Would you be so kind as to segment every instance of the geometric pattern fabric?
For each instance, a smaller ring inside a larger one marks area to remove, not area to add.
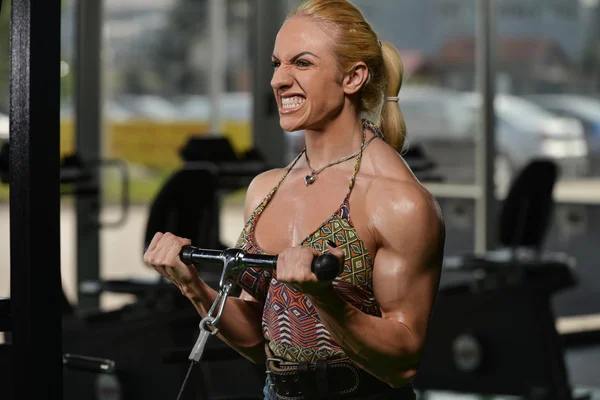
[[[318,360],[344,358],[345,354],[321,322],[318,313],[307,297],[300,292],[277,280],[276,272],[259,269],[247,269],[238,276],[238,284],[248,293],[263,304],[262,329],[264,337],[274,355],[289,361],[298,361],[314,362]],[[346,253],[343,270],[333,282],[334,288],[340,297],[366,314],[380,316],[380,309],[374,298],[372,283],[373,261],[364,243],[359,237],[351,221],[349,210],[349,199],[359,167],[362,154],[362,150],[358,155],[347,193],[341,206],[313,233],[300,244],[315,249],[320,252],[327,252],[327,240],[331,240]],[[301,153],[288,169],[282,178],[253,213],[246,223],[235,246],[251,253],[265,254],[254,241],[254,229],[261,214],[267,206],[290,171],[303,153]],[[365,129],[369,129],[379,136],[380,132],[375,125],[364,119]]]

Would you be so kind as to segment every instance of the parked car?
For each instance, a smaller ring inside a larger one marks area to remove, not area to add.
[[[496,175],[500,184],[504,185],[510,182],[515,173],[522,168],[533,159],[546,158],[555,161],[561,169],[561,178],[573,178],[586,176],[588,172],[588,148],[586,143],[582,124],[574,118],[567,118],[556,115],[523,98],[505,94],[498,94],[495,99],[496,127]],[[478,94],[470,93],[464,96],[473,113],[473,132],[477,131],[477,117],[481,102]]]
[[[0,149],[4,143],[8,141],[9,137],[9,116],[5,114],[1,113],[0,114]]]
[[[405,119],[407,130],[407,136],[405,144],[409,148],[419,146],[436,165],[435,174],[441,177],[445,181],[451,183],[472,183],[474,179],[474,150],[473,139],[468,130],[472,118],[471,113],[465,102],[462,93],[434,87],[415,87],[407,86],[402,88],[399,95],[399,103]]]
[[[9,116],[0,112],[0,185],[4,183],[8,183],[8,151],[9,129]]]
[[[600,100],[595,98],[580,95],[562,94],[545,94],[528,96],[527,98],[545,109],[558,115],[577,119],[582,123],[585,134],[585,138],[588,146],[590,165],[590,175],[596,176],[600,176]]]

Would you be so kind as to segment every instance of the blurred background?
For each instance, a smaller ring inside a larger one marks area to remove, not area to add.
[[[143,244],[157,228],[167,226],[189,229],[181,220],[196,225],[195,244],[213,248],[233,247],[244,224],[242,215],[245,188],[254,175],[271,167],[285,165],[303,149],[303,132],[284,132],[279,128],[269,86],[271,44],[284,16],[297,0],[144,0],[85,2],[62,0],[61,113],[61,152],[65,170],[85,171],[86,180],[65,178],[61,209],[61,254],[63,287],[66,299],[79,319],[91,315],[120,315],[111,321],[122,321],[122,310],[138,310],[146,285],[158,284],[157,274],[142,263]],[[561,267],[567,265],[568,275],[558,275],[558,289],[547,298],[558,335],[587,338],[564,350],[567,378],[574,390],[594,397],[592,389],[600,386],[600,261],[597,250],[600,239],[600,2],[596,0],[496,0],[493,14],[494,36],[495,144],[492,187],[497,201],[497,214],[477,215],[478,180],[477,146],[482,133],[480,121],[482,99],[477,86],[477,54],[478,2],[474,0],[354,0],[382,39],[397,45],[405,65],[404,84],[399,96],[408,131],[407,161],[440,202],[447,224],[446,256],[464,266],[464,255],[475,254],[477,218],[485,218],[499,233],[490,251],[521,243],[503,242],[502,217],[517,220],[523,216],[508,214],[503,204],[517,178],[533,161],[546,160],[558,167],[557,181],[550,187],[553,206],[532,246],[543,254],[561,254]],[[0,146],[8,142],[10,3],[0,13]],[[0,184],[0,297],[10,297],[9,184]],[[190,220],[170,198],[185,192],[206,215]],[[518,332],[514,347],[531,345],[517,316],[511,333]],[[209,171],[209,175],[191,175],[179,182],[183,170]],[[83,352],[109,353],[85,343],[76,348]],[[230,364],[218,363],[203,372],[226,371]],[[174,394],[183,372],[176,370],[170,392]],[[93,286],[102,281],[122,282],[122,286]],[[563,354],[561,341],[548,347]],[[484,312],[492,327],[495,311]],[[256,382],[249,382],[245,390],[255,390]],[[205,271],[207,279],[214,279],[215,272]],[[198,325],[191,310],[191,326]],[[531,321],[539,314],[522,317]],[[186,304],[172,307],[189,310]]]

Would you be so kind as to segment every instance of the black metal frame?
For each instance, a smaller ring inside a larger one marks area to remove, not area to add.
[[[76,20],[75,49],[74,65],[76,81],[74,89],[75,141],[76,154],[86,165],[102,159],[102,147],[101,132],[102,126],[101,97],[101,76],[102,64],[101,53],[103,9],[101,0],[75,1]],[[99,295],[85,295],[79,289],[81,282],[89,280],[98,280],[100,276],[101,255],[100,246],[100,211],[102,207],[102,184],[98,168],[90,170],[90,181],[83,185],[75,185],[83,191],[88,184],[98,188],[97,192],[75,197],[76,224],[77,308],[79,314],[83,315],[98,312],[100,305]]]
[[[60,187],[59,183],[60,143],[60,119],[59,115],[60,85],[60,34],[61,2],[57,0],[13,0],[11,6],[10,129],[10,224],[12,357],[12,392],[20,398],[34,398],[40,390],[46,398],[62,399],[62,345],[60,247]]]

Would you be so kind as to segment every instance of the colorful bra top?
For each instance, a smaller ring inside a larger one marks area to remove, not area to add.
[[[298,362],[302,361],[315,362],[320,359],[334,359],[346,357],[344,353],[321,322],[317,311],[305,295],[281,282],[277,281],[276,272],[257,269],[247,269],[238,277],[238,285],[263,304],[262,332],[273,354],[288,361]],[[359,237],[350,217],[349,206],[349,199],[360,164],[362,153],[362,149],[357,158],[347,193],[340,207],[310,235],[302,241],[301,245],[311,247],[321,252],[327,252],[326,240],[330,240],[345,251],[345,261],[343,271],[333,282],[337,294],[344,300],[367,314],[381,316],[380,309],[374,297],[372,282],[373,260],[364,243]],[[277,185],[270,192],[250,217],[246,223],[235,246],[251,253],[264,254],[254,239],[255,227],[258,219],[304,151],[293,162]],[[381,138],[381,132],[371,121],[363,120],[365,135],[368,128]],[[365,142],[363,137],[363,151]]]

